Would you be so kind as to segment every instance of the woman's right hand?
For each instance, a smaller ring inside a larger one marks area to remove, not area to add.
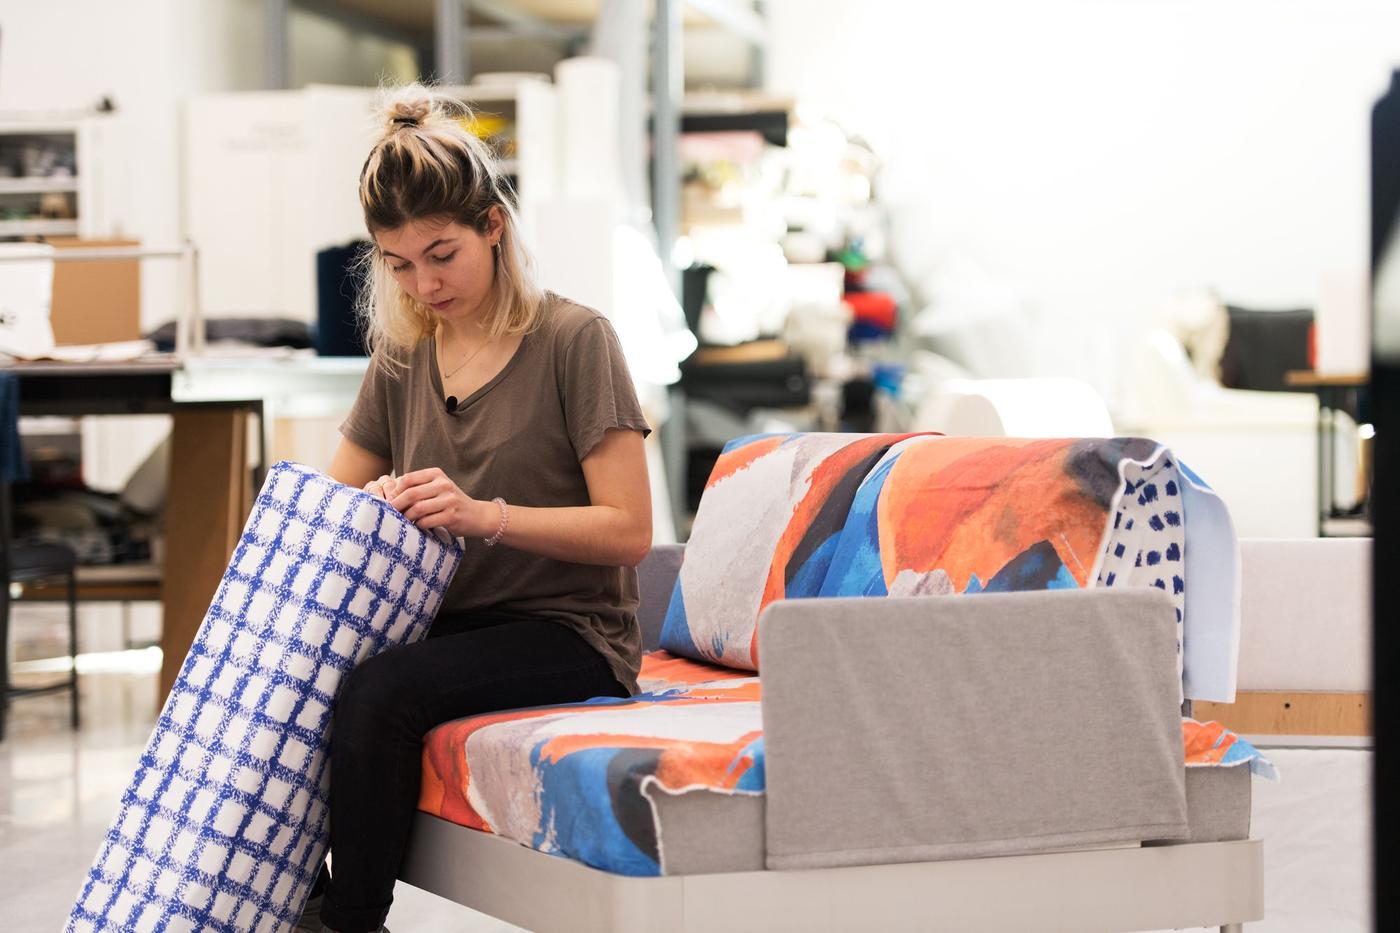
[[[377,497],[386,500],[394,493],[396,484],[394,478],[388,475],[381,475],[378,479],[372,480],[364,486],[364,490]]]

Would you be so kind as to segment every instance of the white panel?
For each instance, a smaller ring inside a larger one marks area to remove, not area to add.
[[[621,76],[618,66],[612,61],[596,57],[578,57],[560,62],[554,71],[559,90],[559,122],[562,151],[568,156],[562,160],[562,191],[566,197],[587,200],[603,200],[623,206],[623,181],[621,172],[619,118]]]
[[[1238,685],[1240,690],[1363,691],[1371,689],[1371,538],[1290,540],[1242,539],[1242,629]]]
[[[318,250],[365,236],[357,192],[358,174],[375,136],[370,115],[373,93],[366,89],[314,87],[298,91],[241,93],[203,96],[190,103],[187,131],[189,231],[199,249],[202,312],[206,316],[284,316],[309,322],[315,319],[315,255]]]
[[[542,284],[549,289],[608,314],[614,306],[613,218],[615,209],[610,202],[594,201],[552,200],[540,203],[532,202],[526,207],[528,236],[538,264]]]
[[[1266,409],[1257,420],[1242,417],[1154,420],[1146,424],[1116,425],[1119,433],[1146,436],[1165,444],[1224,499],[1240,537],[1273,538],[1305,538],[1317,534],[1317,472],[1315,422],[1306,416],[1290,423],[1281,419],[1269,420]],[[1277,394],[1279,400],[1308,403],[1308,397]]]
[[[540,82],[522,82],[516,93],[516,134],[519,192],[522,202],[546,200],[555,197],[559,190],[559,167],[561,159],[556,110],[556,92],[553,86]]]
[[[283,314],[281,286],[287,257],[281,222],[287,206],[279,200],[278,176],[288,152],[304,147],[299,99],[293,91],[204,96],[189,102],[186,128],[188,232],[199,250],[200,300],[204,317],[227,315],[259,316]]]

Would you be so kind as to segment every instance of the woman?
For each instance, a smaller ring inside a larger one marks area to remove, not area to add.
[[[502,180],[486,149],[425,88],[414,86],[396,93],[384,111],[384,131],[361,171],[360,198],[373,244],[362,313],[375,354],[328,472],[337,480],[375,492],[423,529],[441,528],[465,541],[464,557],[426,640],[370,658],[350,676],[337,707],[331,749],[330,834],[333,874],[322,871],[299,929],[355,933],[382,929],[419,793],[422,737],[441,722],[489,711],[633,694],[640,662],[636,565],[651,545],[651,509],[643,440],[648,431],[613,328],[599,313],[537,289]]]

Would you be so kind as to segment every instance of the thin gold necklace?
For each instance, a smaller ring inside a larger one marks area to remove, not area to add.
[[[444,383],[459,372],[488,346],[492,342],[494,338],[488,337],[484,343],[465,357],[461,362],[449,372],[445,372],[442,378]],[[438,347],[439,353],[439,364],[441,370],[443,366],[443,354],[444,346],[442,341],[439,341]]]

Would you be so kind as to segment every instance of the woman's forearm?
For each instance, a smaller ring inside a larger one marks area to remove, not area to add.
[[[416,470],[386,482],[384,490],[390,504],[423,529],[442,528],[461,538],[494,539],[500,531],[499,544],[562,561],[609,566],[635,566],[646,556],[652,538],[652,511],[641,434],[628,430],[611,430],[582,462],[591,505],[578,507],[528,507],[506,504],[504,516],[497,501],[472,498],[437,466]]]
[[[599,505],[579,507],[534,508],[507,504],[506,529],[498,544],[546,557],[574,563],[620,566],[636,566],[651,547],[651,525],[649,514],[644,524],[630,519],[622,509]],[[490,538],[500,526],[501,510],[495,501],[480,502],[483,527],[490,529],[481,537]]]

